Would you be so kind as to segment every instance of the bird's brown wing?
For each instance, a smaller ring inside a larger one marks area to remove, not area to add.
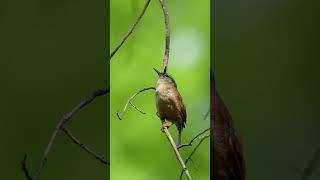
[[[181,129],[185,127],[187,117],[186,110],[183,100],[179,92],[177,91],[179,90],[175,91],[176,92],[177,92],[176,98],[177,97],[175,100],[176,100],[175,105],[176,103],[179,114],[180,118],[179,120],[179,123],[182,128]]]
[[[217,179],[226,180],[245,180],[245,164],[243,156],[242,143],[236,131],[233,126],[232,118],[228,110],[219,95],[218,95],[216,91],[214,93],[214,99],[213,114],[215,114],[213,117],[213,123],[214,125],[213,130],[214,148],[215,152],[214,157],[214,164],[217,166],[214,170],[214,175]]]

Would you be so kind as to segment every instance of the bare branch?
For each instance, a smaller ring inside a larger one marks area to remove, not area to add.
[[[165,27],[166,31],[165,40],[165,51],[163,61],[163,72],[166,72],[168,67],[169,54],[170,48],[170,23],[168,11],[165,2],[165,0],[159,0],[159,1],[161,5],[165,20]]]
[[[35,175],[32,179],[33,180],[37,180],[39,177],[47,161],[48,157],[49,154],[56,138],[59,132],[64,125],[65,124],[78,112],[87,105],[89,104],[97,97],[107,95],[105,94],[110,93],[110,89],[108,88],[104,89],[100,89],[96,90],[93,94],[86,98],[82,101],[69,112],[63,115],[56,126],[52,134],[48,144],[46,148]],[[27,175],[26,178],[28,179]]]
[[[185,162],[186,165],[191,159],[191,158],[195,153],[200,146],[203,141],[209,137],[211,136],[209,135],[205,135],[207,136],[204,136],[193,150],[187,158]],[[183,168],[180,174],[180,180],[182,179],[183,172]]]
[[[162,120],[162,128],[167,138],[171,145],[178,160],[182,168],[183,172],[185,172],[186,175],[189,180],[193,179],[192,178],[184,162],[181,157],[181,156],[173,139],[172,138],[171,134],[170,133],[165,125],[165,124]]]
[[[203,118],[203,120],[206,120],[209,115],[210,111],[210,108],[206,113]]]
[[[103,156],[99,156],[99,155],[89,148],[84,144],[79,141],[71,132],[67,127],[63,126],[62,129],[67,136],[76,144],[80,146],[80,148],[81,148],[86,152],[91,155],[96,159],[100,161],[102,163],[106,165],[110,165],[110,163],[106,161],[105,160]]]
[[[130,105],[138,111],[143,114],[147,114],[141,110],[130,101],[129,100]]]
[[[147,1],[141,13],[137,19],[134,23],[130,30],[128,31],[122,39],[118,46],[116,46],[116,47],[112,52],[110,55],[110,61],[111,59],[116,53],[124,43],[127,39],[133,32],[136,27],[142,18],[150,2],[150,0],[147,0]]]
[[[31,177],[26,165],[27,154],[25,154],[22,162],[21,163],[22,169],[24,173],[27,180],[32,180],[32,177]]]
[[[205,137],[207,136],[200,136],[210,130],[210,128],[208,128],[198,134],[187,144],[182,145],[179,147],[177,148],[179,149],[185,147],[192,146],[192,143],[196,140],[201,140]]]
[[[118,112],[117,111],[117,116],[119,120],[123,120],[122,119],[124,116],[126,112],[128,104],[129,104],[138,111],[143,114],[147,114],[141,110],[134,105],[131,101],[139,94],[142,92],[149,90],[155,90],[155,88],[153,87],[147,87],[149,88],[145,88],[140,90],[132,95],[127,101],[127,103],[126,103],[121,116],[123,117],[121,118],[120,116]]]
[[[165,28],[166,32],[165,39],[165,51],[163,61],[163,71],[165,74],[168,68],[169,55],[170,47],[170,25],[169,14],[166,5],[165,0],[159,0],[163,13],[165,21]],[[186,166],[183,161],[179,152],[176,145],[163,121],[162,122],[162,128],[166,135],[166,136],[170,143],[181,166],[186,175],[189,180],[193,179],[192,178]]]

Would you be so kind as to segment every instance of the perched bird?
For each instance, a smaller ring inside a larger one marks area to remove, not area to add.
[[[179,92],[178,93],[177,85],[175,81],[172,76],[171,76],[166,73],[166,67],[163,72],[160,72],[154,68],[158,75],[158,79],[156,87],[156,100],[157,114],[159,117],[163,122],[168,121],[168,122],[164,124],[169,128],[172,124],[175,124],[178,130],[178,147],[181,146],[182,141],[182,137],[181,136],[182,130],[185,126],[187,117],[185,105],[184,104],[181,96]]]
[[[211,102],[213,102],[213,106],[211,106],[211,124],[213,131],[213,137],[211,145],[214,147],[211,147],[213,160],[213,175],[214,179],[219,180],[245,180],[245,164],[241,140],[234,127],[233,123],[232,118],[227,108],[218,94],[215,88],[213,77],[211,77],[211,83],[214,85],[211,88]]]

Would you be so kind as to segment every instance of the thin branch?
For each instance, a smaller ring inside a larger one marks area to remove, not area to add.
[[[205,135],[207,136],[204,136],[193,150],[187,158],[185,162],[186,165],[191,159],[191,158],[195,153],[200,146],[202,142],[206,139],[210,137],[210,135]],[[182,179],[183,171],[183,169],[180,174],[180,180]]]
[[[163,61],[163,72],[166,72],[168,67],[169,54],[170,48],[170,23],[168,11],[165,2],[165,0],[159,0],[159,1],[161,5],[165,20],[165,27],[166,31],[165,38],[165,51]]]
[[[110,93],[110,89],[108,88],[104,89],[100,89],[96,90],[93,94],[86,98],[82,101],[69,112],[63,115],[56,126],[52,134],[48,144],[46,148],[35,175],[32,179],[33,180],[37,180],[39,177],[47,161],[48,157],[49,154],[56,138],[59,132],[64,125],[65,124],[78,112],[87,105],[89,104],[97,97],[107,95],[105,94]],[[28,179],[27,175],[26,178]]]
[[[201,140],[206,136],[202,136],[202,137],[200,136],[210,130],[210,128],[208,128],[198,134],[187,144],[182,145],[179,147],[177,148],[179,149],[185,147],[192,146],[192,143],[196,140]]]
[[[155,87],[147,87],[149,88],[145,88],[140,90],[135,93],[128,99],[126,104],[125,105],[125,106],[121,115],[121,118],[118,111],[117,114],[117,116],[119,120],[123,120],[122,119],[124,116],[126,112],[128,104],[129,104],[138,111],[143,114],[147,114],[141,110],[134,105],[131,101],[139,94],[142,92],[149,90],[156,90]]]
[[[192,178],[182,158],[181,157],[181,156],[173,139],[164,122],[162,122],[162,128],[167,138],[171,145],[178,160],[182,168],[183,172],[185,172],[186,175],[189,180],[193,179]]]
[[[32,180],[32,177],[31,177],[26,165],[27,154],[25,154],[22,162],[21,163],[22,169],[24,173],[27,180]]]
[[[143,114],[147,114],[141,110],[130,101],[129,100],[130,105],[138,111]]]
[[[150,2],[150,0],[147,0],[147,1],[141,13],[137,19],[134,23],[130,30],[128,31],[122,39],[118,46],[116,46],[116,47],[112,52],[110,55],[110,61],[111,59],[116,53],[124,43],[127,39],[133,32],[136,27],[142,18],[145,13],[146,10]]]
[[[320,160],[320,147],[314,154],[312,159],[307,166],[303,171],[302,178],[300,179],[305,180],[311,179],[310,178],[311,175],[315,169],[317,164]]]
[[[206,113],[203,118],[203,120],[206,120],[209,115],[210,111],[210,108]]]
[[[67,127],[63,126],[62,129],[67,136],[76,144],[80,146],[80,148],[81,148],[86,152],[91,155],[96,159],[100,161],[102,163],[106,165],[110,165],[110,163],[106,161],[105,160],[103,156],[99,156],[99,155],[89,148],[84,144],[79,141],[71,132]]]
[[[169,14],[166,5],[165,0],[159,0],[163,13],[165,21],[165,28],[166,32],[165,37],[165,51],[163,61],[163,73],[167,73],[166,72],[168,68],[169,55],[170,47],[170,25]],[[162,128],[166,135],[166,136],[170,143],[181,166],[186,175],[189,180],[193,179],[192,178],[186,166],[183,161],[179,152],[176,145],[163,121],[162,122]]]

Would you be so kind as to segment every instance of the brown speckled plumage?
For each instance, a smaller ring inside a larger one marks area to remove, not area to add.
[[[211,88],[211,101],[213,104],[211,111],[211,120],[214,120],[211,124],[213,127],[213,141],[212,146],[213,152],[212,151],[213,158],[213,173],[214,179],[219,180],[245,180],[245,163],[242,146],[242,143],[238,134],[233,125],[232,118],[227,108],[218,94],[215,88]]]
[[[158,73],[159,77],[156,88],[156,99],[157,113],[159,117],[162,121],[166,120],[175,124],[178,130],[179,135],[178,140],[178,146],[181,145],[181,136],[182,130],[185,126],[187,117],[185,105],[184,106],[183,100],[177,88],[177,86],[173,78],[165,73],[165,74]]]

